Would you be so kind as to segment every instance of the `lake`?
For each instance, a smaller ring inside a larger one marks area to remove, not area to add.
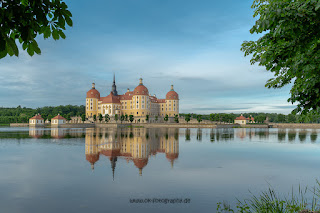
[[[289,195],[293,186],[296,190],[300,186],[314,186],[316,181],[320,176],[320,143],[319,130],[303,129],[251,129],[247,128],[213,129],[140,128],[106,129],[11,128],[0,128],[0,212],[27,213],[44,212],[48,213],[67,212],[140,212],[215,212],[217,202],[227,201],[232,205],[236,205],[236,198],[243,199],[250,197],[250,192],[257,194],[271,186],[281,195]]]

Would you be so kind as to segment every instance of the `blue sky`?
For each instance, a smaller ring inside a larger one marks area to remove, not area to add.
[[[250,35],[249,30],[255,21],[252,16],[254,11],[250,8],[253,0],[203,0],[199,1],[181,0],[101,0],[90,1],[79,0],[75,1],[66,1],[73,16],[74,26],[65,32],[67,39],[57,41],[37,37],[42,54],[31,57],[21,50],[19,57],[7,57],[0,60],[0,106],[13,107],[20,105],[28,107],[54,106],[71,104],[76,105],[84,104],[86,92],[90,89],[93,80],[102,97],[110,93],[113,73],[116,74],[117,89],[120,94],[124,93],[127,88],[134,89],[138,84],[138,78],[142,77],[151,94],[156,94],[158,98],[164,98],[172,83],[180,96],[180,112],[184,113],[191,112],[201,113],[224,112],[266,112],[289,113],[294,107],[288,102],[290,86],[280,89],[268,89],[264,87],[265,82],[273,76],[262,67],[250,65],[250,57],[245,58],[240,49],[242,41],[258,39],[260,35]]]

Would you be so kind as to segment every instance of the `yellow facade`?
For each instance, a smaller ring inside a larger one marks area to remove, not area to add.
[[[158,153],[164,153],[171,164],[172,167],[174,162],[178,157],[179,153],[179,144],[178,129],[173,129],[159,130],[167,132],[161,132],[159,137],[157,133],[158,129],[136,128],[132,129],[87,129],[85,139],[85,152],[87,160],[91,163],[92,169],[94,169],[94,164],[99,160],[99,156],[104,155],[102,156],[108,157],[114,170],[115,165],[113,165],[118,158],[124,158],[128,163],[133,162],[138,169],[141,176],[143,168],[148,164],[149,157]]]
[[[115,79],[111,92],[108,96],[100,98],[100,94],[95,88],[94,83],[92,89],[87,92],[86,103],[86,117],[90,119],[95,115],[98,117],[101,113],[103,117],[107,115],[110,117],[114,117],[116,114],[120,116],[123,115],[133,115],[135,119],[135,123],[138,119],[140,123],[141,122],[146,122],[146,116],[149,115],[149,121],[154,121],[156,116],[163,117],[167,115],[170,117],[174,117],[179,114],[179,97],[177,93],[173,90],[173,84],[165,99],[158,99],[155,95],[151,96],[147,88],[143,84],[140,78],[140,83],[133,91],[127,90],[127,92],[122,95],[118,95],[118,93],[116,90]]]

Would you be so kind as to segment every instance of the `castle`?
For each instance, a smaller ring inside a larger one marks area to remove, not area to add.
[[[140,82],[138,86],[131,92],[128,87],[126,94],[119,95],[116,88],[115,77],[114,75],[112,89],[109,95],[105,97],[100,97],[99,91],[95,89],[95,85],[96,84],[92,83],[92,89],[87,92],[86,99],[86,117],[90,119],[94,117],[94,114],[97,118],[101,114],[104,118],[107,114],[110,117],[125,115],[134,115],[134,123],[141,122],[143,123],[148,122],[157,122],[158,117],[165,117],[167,114],[169,118],[174,117],[179,114],[179,97],[178,93],[174,91],[172,84],[171,89],[166,95],[166,99],[158,99],[155,94],[152,96],[149,92],[146,86],[143,85],[142,77],[140,78]],[[146,120],[147,114],[149,118]]]

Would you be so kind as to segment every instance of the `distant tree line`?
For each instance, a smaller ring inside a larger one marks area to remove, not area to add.
[[[289,115],[274,113],[243,113],[242,115],[247,118],[253,117],[256,123],[264,123],[266,119],[270,122],[277,123],[320,123],[320,108],[317,110],[313,111],[306,114],[287,114]],[[234,123],[235,118],[240,116],[242,114],[228,113],[221,113],[201,114],[203,115],[193,113],[187,114],[181,113],[179,115],[185,117],[187,122],[190,121],[190,118],[196,119],[199,123],[199,117],[203,120],[209,120],[214,122],[223,123]]]
[[[64,117],[68,120],[71,120],[71,117],[76,116],[81,116],[85,114],[85,107],[84,105],[78,106],[69,105],[52,107],[53,106],[47,106],[35,109],[23,107],[19,106],[15,108],[10,108],[0,107],[0,124],[19,123],[27,123],[29,119],[30,118],[34,116],[36,115],[34,114],[40,113],[42,117],[42,118],[50,120],[54,117],[59,114]]]

